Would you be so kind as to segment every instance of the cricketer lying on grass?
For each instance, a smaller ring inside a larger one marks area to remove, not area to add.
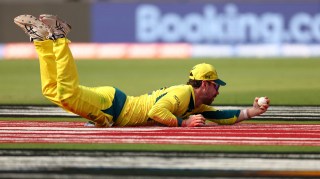
[[[93,122],[95,126],[100,127],[123,126],[142,126],[151,125],[191,127],[200,126],[206,126],[206,119],[219,124],[233,124],[263,113],[267,111],[270,100],[267,98],[267,103],[261,106],[257,104],[258,98],[255,98],[252,107],[242,110],[218,110],[211,106],[212,103],[219,93],[219,87],[227,84],[219,79],[216,70],[211,64],[201,63],[192,68],[189,74],[189,82],[185,85],[178,85],[160,89],[137,97],[132,96],[128,96],[120,90],[112,86],[94,87],[86,87],[79,84],[77,69],[71,52],[68,45],[71,42],[65,37],[71,31],[71,26],[54,15],[42,14],[37,18],[31,15],[19,15],[13,21],[26,32],[30,37],[34,44],[39,57],[42,92],[44,96],[54,103],[66,110],[79,115]]]

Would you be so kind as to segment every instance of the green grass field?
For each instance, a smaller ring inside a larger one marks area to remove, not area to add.
[[[310,153],[319,154],[320,148],[319,146],[258,146],[250,145],[252,146],[239,145],[235,146],[231,145],[190,145],[168,144],[57,144],[33,144],[31,143],[23,144],[1,144],[0,149],[35,149],[50,150],[54,149],[59,150],[86,150],[91,151],[95,150],[114,151],[119,151],[117,152],[126,151],[137,151],[142,152],[146,151],[153,152],[160,152],[158,151],[167,152],[220,152],[227,153],[231,152],[246,153]]]
[[[140,95],[162,87],[185,83],[188,79],[188,74],[191,67],[198,63],[205,62],[212,64],[216,67],[220,78],[227,82],[227,86],[221,88],[219,97],[214,102],[219,105],[250,105],[255,96],[268,96],[271,100],[271,105],[320,105],[320,59],[195,59],[193,60],[101,60],[85,60],[77,61],[80,84],[87,86],[114,86],[120,88],[129,95]],[[39,69],[39,65],[37,60],[20,60],[14,61],[0,60],[0,104],[52,104],[42,96],[41,91]]]

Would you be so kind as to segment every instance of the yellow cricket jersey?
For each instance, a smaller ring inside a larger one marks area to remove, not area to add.
[[[181,126],[182,120],[188,117],[193,114],[202,114],[206,118],[210,120],[219,124],[234,124],[240,114],[240,110],[232,110],[220,111],[211,106],[206,105],[202,105],[198,108],[194,108],[194,92],[192,86],[188,85],[177,85],[179,86],[174,86],[157,90],[151,93],[136,97],[128,96],[125,102],[121,113],[116,121],[114,125],[119,126],[149,125],[149,122],[155,121],[158,123],[163,124],[167,126]]]

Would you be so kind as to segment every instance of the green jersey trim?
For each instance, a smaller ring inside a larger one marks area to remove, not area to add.
[[[181,127],[182,125],[183,119],[178,117],[175,118],[177,118],[178,126]]]
[[[206,119],[213,119],[220,120],[232,118],[236,116],[237,118],[240,114],[240,110],[224,110],[222,111],[218,110],[216,111],[205,111],[201,113]]]
[[[115,89],[115,93],[114,98],[112,102],[112,105],[107,109],[102,110],[102,112],[103,112],[112,116],[113,116],[113,121],[116,122],[124,106],[127,97],[125,93],[120,90],[116,88]]]

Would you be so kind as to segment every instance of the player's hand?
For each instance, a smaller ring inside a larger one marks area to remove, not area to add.
[[[270,99],[268,97],[264,97],[266,98],[266,102],[268,103],[264,104],[261,104],[263,105],[259,106],[258,101],[259,97],[256,97],[254,100],[253,104],[253,108],[250,111],[251,115],[250,113],[250,117],[252,117],[260,115],[266,112],[268,109],[270,105]]]
[[[198,115],[190,115],[188,119],[184,120],[182,124],[182,127],[198,127],[205,126],[205,123],[206,119],[200,114],[196,114]]]

